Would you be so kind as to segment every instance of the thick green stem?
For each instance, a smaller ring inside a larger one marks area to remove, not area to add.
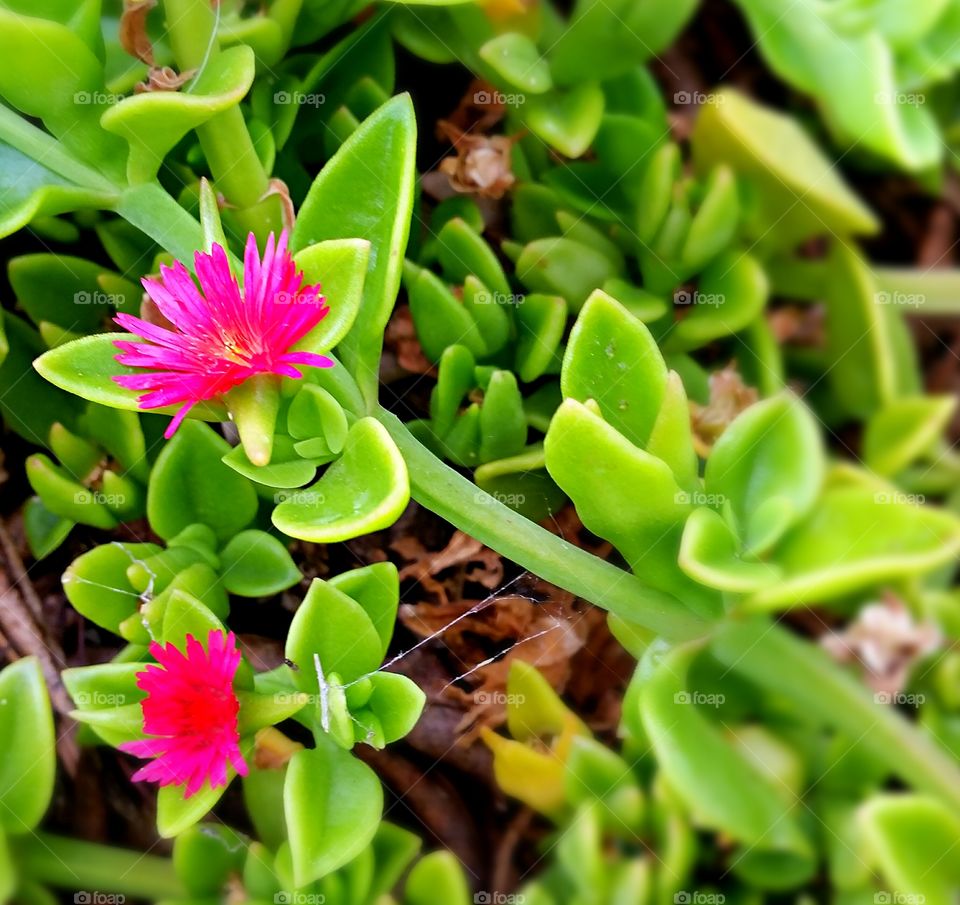
[[[82,891],[112,893],[155,901],[182,897],[184,890],[174,871],[170,860],[140,853],[42,833],[10,838],[13,859],[22,875],[55,887]]]
[[[593,602],[628,622],[640,625],[671,639],[683,639],[701,636],[707,632],[709,624],[674,597],[645,585],[633,575],[552,534],[504,505],[443,463],[414,438],[398,418],[382,408],[373,414],[387,429],[403,455],[409,470],[412,494],[417,501],[458,528],[543,578]]]
[[[269,176],[262,166],[241,110],[235,106],[215,116],[196,130],[216,186],[226,199],[237,208],[236,216],[244,229],[252,230],[261,239],[271,230],[278,231],[282,225],[280,201],[275,198],[261,205],[269,186]],[[182,70],[197,69],[207,64],[219,51],[215,32],[216,22],[215,5],[206,0],[164,0],[167,30],[176,61]]]
[[[714,653],[729,669],[741,673],[760,686],[794,702],[799,709],[815,720],[842,732],[850,743],[863,746],[894,775],[919,790],[937,795],[960,810],[960,770],[956,761],[892,707],[873,701],[862,684],[831,661],[824,651],[763,618],[729,619],[717,628],[712,648]]]

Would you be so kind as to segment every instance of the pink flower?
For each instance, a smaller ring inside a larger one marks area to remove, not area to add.
[[[185,655],[173,645],[151,644],[150,651],[160,665],[151,665],[139,673],[136,685],[148,694],[142,704],[144,733],[156,737],[120,744],[120,750],[152,760],[133,775],[133,781],[157,781],[161,786],[184,785],[187,799],[200,789],[207,780],[213,788],[227,785],[228,762],[240,776],[248,773],[239,748],[238,716],[239,702],[231,685],[241,659],[233,634],[211,629],[206,648],[191,635],[187,635]]]
[[[255,375],[272,374],[298,378],[302,376],[295,364],[329,368],[334,362],[318,353],[290,351],[329,311],[318,285],[302,286],[303,278],[287,249],[287,234],[284,230],[276,247],[271,233],[261,262],[253,233],[248,236],[244,259],[244,287],[241,293],[223,248],[215,243],[211,254],[195,253],[195,268],[199,289],[181,261],[171,267],[161,266],[161,280],[143,278],[142,283],[153,302],[174,329],[167,329],[126,313],[117,314],[115,321],[147,342],[118,341],[114,344],[122,351],[115,359],[126,366],[150,369],[149,373],[114,376],[115,381],[129,390],[145,390],[138,402],[144,409],[181,405],[164,435],[171,438],[192,406],[202,401],[217,398]]]

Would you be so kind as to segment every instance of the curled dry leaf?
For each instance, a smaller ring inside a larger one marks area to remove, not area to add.
[[[156,6],[156,0],[125,0],[119,27],[119,40],[125,52],[147,64],[153,67],[154,61],[152,44],[147,31],[147,18],[150,10]]]
[[[713,445],[723,432],[736,417],[760,398],[756,389],[746,385],[733,363],[711,374],[709,379],[710,399],[706,407],[692,401],[690,405],[695,448],[700,456],[706,457]]]
[[[488,136],[464,131],[449,121],[441,120],[438,124],[438,132],[452,143],[455,154],[442,159],[439,170],[446,175],[452,188],[461,193],[474,194],[499,200],[513,186],[515,179],[511,167],[511,152],[513,139],[502,135]]]
[[[153,67],[149,70],[147,80],[136,85],[134,90],[137,94],[153,92],[176,92],[196,75],[197,69],[186,70],[180,73],[168,66],[163,67]]]
[[[912,669],[918,660],[938,649],[944,642],[936,626],[927,621],[917,622],[901,600],[888,593],[883,600],[865,605],[854,620],[841,632],[830,632],[821,638],[822,645],[839,662],[861,664],[865,681],[876,694],[894,697],[905,690]]]

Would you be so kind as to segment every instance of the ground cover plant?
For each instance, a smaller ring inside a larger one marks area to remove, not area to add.
[[[706,1],[391,0],[0,0],[0,221],[5,269],[0,320],[0,903],[303,903],[307,905],[717,905],[771,901],[946,905],[960,893],[960,458],[955,450],[960,353],[955,142],[960,4],[954,0]]]

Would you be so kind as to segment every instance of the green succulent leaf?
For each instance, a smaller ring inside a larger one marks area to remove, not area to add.
[[[788,394],[782,394],[749,407],[727,428],[713,447],[705,470],[705,490],[723,505],[729,504],[748,550],[758,554],[769,550],[790,527],[813,507],[822,486],[826,465],[822,439],[815,418],[800,400]]]
[[[317,482],[293,498],[282,501],[273,512],[273,524],[285,534],[314,542],[331,542],[345,540],[386,527],[398,518],[409,500],[409,485],[405,462],[384,428],[371,418],[364,418],[354,424],[347,435],[342,455]]]
[[[45,814],[52,797],[56,766],[56,745],[52,712],[44,678],[37,659],[26,657],[7,666],[0,673],[0,734],[7,747],[0,766],[0,828],[9,835],[16,835],[29,832],[35,828]]]
[[[249,90],[253,82],[255,61],[252,48],[240,45],[214,55],[196,78],[178,91],[151,91],[125,98],[105,111],[101,118],[102,128],[125,139],[130,145],[126,176],[131,183],[145,182],[154,178],[168,152],[189,132],[226,110],[236,106]]]
[[[209,526],[221,541],[226,541],[252,521],[257,509],[256,493],[248,481],[223,463],[222,458],[230,451],[230,446],[210,428],[197,422],[185,422],[159,455],[152,472],[148,489],[147,506],[148,517],[155,532],[164,539],[172,538],[189,525],[199,523]]]
[[[339,343],[342,359],[357,379],[369,403],[373,399],[383,332],[399,288],[402,258],[409,230],[414,190],[416,126],[411,100],[405,94],[387,102],[357,128],[318,175],[300,209],[290,244],[295,252],[326,239],[361,238],[372,243],[361,305],[352,330]]]
[[[330,743],[321,742],[316,749],[299,751],[290,761],[284,786],[284,812],[290,844],[295,882],[299,887],[321,878],[352,860],[372,842],[381,817],[383,796],[379,780],[370,768],[347,752]]]
[[[260,530],[248,529],[233,536],[220,553],[223,585],[228,592],[249,597],[269,596],[293,586],[300,580],[301,575],[285,546],[276,538]]]

